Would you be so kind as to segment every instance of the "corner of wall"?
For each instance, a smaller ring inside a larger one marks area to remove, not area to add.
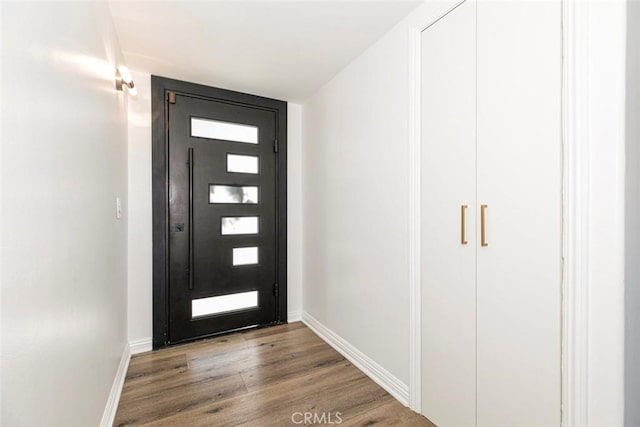
[[[125,344],[124,348],[114,379],[100,424],[100,427],[111,427],[113,426],[119,403],[120,398],[125,380],[128,367],[131,357],[130,347],[129,344]]]
[[[302,302],[303,260],[302,252],[303,232],[302,193],[302,177],[303,173],[302,158],[302,105],[288,102],[287,132],[288,148],[287,171],[287,240],[288,249],[287,258],[288,272],[287,276],[288,308],[288,322],[299,321],[301,317]]]
[[[640,400],[640,368],[637,362],[640,357],[640,266],[637,261],[640,256],[640,169],[640,102],[640,82],[637,77],[640,73],[640,2],[630,0],[627,4],[626,95],[626,176],[625,260],[625,389],[624,422],[626,427],[640,426],[640,408],[637,404]]]
[[[128,316],[127,335],[130,343],[148,339],[152,334],[152,252],[153,244],[152,233],[151,166],[151,74],[131,70],[131,74],[138,90],[138,95],[129,100],[127,121],[128,135],[128,201],[127,208],[128,226],[127,249],[127,310]]]
[[[3,394],[4,386],[2,381],[3,377],[2,372],[3,349],[2,344],[2,307],[3,277],[3,254],[2,249],[4,245],[0,243],[0,425],[3,425]],[[3,162],[2,154],[3,150],[0,148],[0,236],[4,235],[2,232],[3,222],[2,218],[3,206],[2,190],[3,186],[3,170],[2,166]],[[3,59],[3,55],[0,55],[0,112],[3,111],[2,100],[4,99],[2,95],[3,89],[2,81]],[[0,113],[0,144],[3,139],[3,115]],[[2,22],[3,8],[0,3],[0,23]],[[3,37],[2,36],[3,33],[0,28],[0,47],[3,46],[2,41]]]

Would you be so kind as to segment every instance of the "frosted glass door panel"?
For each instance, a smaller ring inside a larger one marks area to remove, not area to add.
[[[258,186],[239,186],[217,185],[210,185],[209,188],[210,191],[209,196],[209,203],[216,204],[258,204]]]
[[[227,172],[240,173],[255,174],[259,173],[259,156],[227,154]]]
[[[202,298],[192,300],[192,318],[225,313],[240,310],[254,308],[258,306],[258,291],[252,291],[250,292],[239,293],[213,297]]]
[[[259,260],[259,256],[258,247],[245,247],[241,248],[233,248],[233,266],[250,265],[254,265],[258,264]]]
[[[258,127],[226,122],[193,117],[191,119],[191,136],[245,143],[258,144]]]
[[[221,217],[221,225],[222,235],[234,235],[257,234],[259,230],[259,217]]]

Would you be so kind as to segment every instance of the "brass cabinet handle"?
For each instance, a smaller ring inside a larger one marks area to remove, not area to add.
[[[485,247],[489,245],[486,241],[486,228],[485,230],[486,208],[489,206],[485,204],[486,205],[481,205],[481,246]]]
[[[466,210],[468,206],[466,205],[461,205],[461,244],[464,245],[468,244],[468,242],[466,239]]]

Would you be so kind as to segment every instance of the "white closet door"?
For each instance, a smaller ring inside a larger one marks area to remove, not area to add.
[[[478,205],[486,204],[486,247],[477,247],[477,427],[560,426],[561,406],[561,206],[562,197],[561,164],[561,3],[557,1],[480,1],[477,6],[478,58],[478,146]]]
[[[422,59],[421,64],[422,100],[422,179],[421,183],[422,235],[422,413],[440,427],[475,426],[475,362],[475,299],[475,258],[476,254],[475,223],[475,67],[475,2],[467,1],[422,33]],[[466,205],[466,245],[461,244],[461,205]]]

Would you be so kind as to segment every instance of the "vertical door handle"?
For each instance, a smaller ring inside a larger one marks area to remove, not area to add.
[[[486,240],[486,228],[485,224],[486,220],[486,210],[488,206],[488,205],[484,204],[482,205],[481,206],[481,246],[485,247],[489,245],[488,244]]]
[[[464,245],[468,244],[468,242],[466,239],[466,210],[468,206],[466,205],[461,205],[461,244]]]
[[[189,281],[188,285],[190,290],[193,290],[194,280],[194,250],[193,246],[194,238],[194,219],[193,196],[194,184],[193,180],[194,174],[194,163],[193,148],[188,148],[188,195],[189,201],[188,214],[189,218],[188,225],[189,229],[188,238],[189,242],[188,255],[188,259]]]

